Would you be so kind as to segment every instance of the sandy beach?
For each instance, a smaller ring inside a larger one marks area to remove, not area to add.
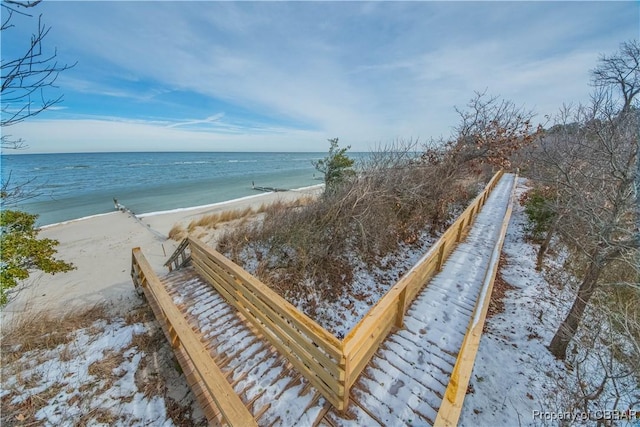
[[[266,193],[211,205],[145,215],[135,217],[127,212],[115,211],[111,213],[49,226],[42,229],[40,237],[59,240],[58,257],[75,265],[76,269],[70,272],[53,275],[35,272],[23,283],[13,299],[4,307],[2,315],[3,323],[15,314],[30,310],[48,310],[64,312],[105,302],[112,303],[119,309],[125,310],[138,300],[130,276],[132,247],[140,247],[158,275],[168,272],[163,265],[179,243],[167,238],[170,229],[176,224],[188,225],[191,221],[205,215],[232,210],[242,210],[249,207],[255,208],[278,201],[292,201],[303,196],[316,195],[322,190],[319,185],[286,192]]]

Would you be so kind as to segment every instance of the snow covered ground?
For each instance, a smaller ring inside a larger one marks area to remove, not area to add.
[[[608,407],[592,408],[591,414],[579,412],[572,414],[564,413],[568,404],[566,393],[571,391],[576,374],[562,362],[556,360],[546,348],[576,296],[570,283],[562,289],[547,282],[545,273],[535,271],[536,246],[525,240],[525,228],[527,220],[523,207],[516,201],[503,249],[504,262],[501,266],[501,276],[513,289],[507,291],[504,300],[504,311],[487,319],[459,424],[470,427],[481,426],[560,425],[562,416],[571,418],[564,425],[597,425],[595,420],[579,420],[585,416],[613,415],[615,411],[625,411],[630,408],[623,399],[615,407],[612,399],[607,403]],[[640,390],[636,382],[626,385],[636,397],[635,407],[630,407],[640,415]],[[562,271],[562,256],[546,260],[552,270]],[[521,178],[517,189],[516,200],[527,190],[526,181]],[[634,424],[623,420],[614,421],[613,425],[640,425],[639,418]]]
[[[78,425],[163,426],[181,425],[192,425],[203,422],[201,411],[193,409],[193,398],[184,378],[172,365],[172,353],[151,316],[139,313],[149,309],[139,307],[127,316],[118,316],[114,318],[97,318],[89,325],[69,332],[63,336],[52,333],[38,337],[40,341],[56,340],[57,345],[37,345],[23,352],[18,344],[13,348],[3,348],[2,381],[0,392],[2,403],[2,425],[74,426]]]

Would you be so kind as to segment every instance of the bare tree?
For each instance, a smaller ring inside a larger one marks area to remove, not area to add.
[[[46,88],[54,87],[59,73],[76,65],[59,64],[57,60],[57,49],[47,53],[43,48],[43,41],[48,34],[51,28],[42,23],[42,17],[38,16],[37,26],[26,49],[15,58],[7,58],[3,56],[0,65],[2,83],[0,93],[2,109],[0,125],[3,129],[3,133],[1,141],[3,149],[18,149],[24,146],[22,139],[13,139],[4,132],[4,128],[23,121],[28,118],[35,116],[64,100],[62,95],[51,97],[44,93]],[[16,15],[32,16],[25,11],[39,4],[42,0],[28,1],[3,0],[2,4],[3,16],[0,29],[3,35],[14,27],[13,21]]]
[[[574,272],[581,280],[575,300],[565,319],[559,327],[549,346],[550,351],[558,358],[565,359],[569,342],[573,339],[590,299],[606,280],[603,276],[612,268],[625,268],[638,278],[638,262],[640,258],[640,165],[639,144],[640,110],[634,106],[635,97],[640,91],[640,54],[637,41],[622,43],[621,52],[610,57],[602,56],[598,67],[592,71],[593,83],[597,88],[588,106],[564,107],[554,125],[535,148],[531,176],[550,190],[549,208],[554,211],[554,218],[538,254],[538,264],[542,265],[542,259],[552,237],[556,234],[570,248]],[[624,284],[634,287],[639,285],[633,281]]]
[[[640,45],[637,39],[621,43],[619,51],[611,56],[603,55],[600,57],[599,64],[596,68],[592,70],[593,84],[597,87],[601,87],[608,88],[617,86],[620,90],[624,101],[622,111],[627,112],[631,108],[632,102],[636,96],[640,93]]]
[[[535,114],[515,105],[512,101],[502,99],[496,96],[489,96],[486,92],[475,92],[474,97],[469,101],[465,109],[455,108],[460,117],[460,124],[454,128],[454,137],[441,145],[440,153],[432,148],[427,150],[425,156],[432,162],[439,162],[443,160],[469,166],[489,165],[496,167],[510,167],[510,159],[513,154],[536,139],[541,128],[534,131],[531,121]]]
[[[576,298],[567,316],[558,329],[549,346],[550,351],[558,358],[565,358],[568,344],[574,336],[589,301],[600,285],[600,277],[613,262],[631,260],[637,257],[639,232],[636,226],[637,210],[635,188],[639,147],[638,112],[620,114],[611,98],[602,94],[593,99],[591,106],[576,109],[574,123],[561,125],[561,130],[543,139],[540,145],[540,161],[543,173],[539,180],[555,189],[557,219],[551,232],[559,234],[572,250],[574,264],[582,266],[581,281]]]

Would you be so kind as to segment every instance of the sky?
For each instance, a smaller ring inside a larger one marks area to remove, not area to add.
[[[63,1],[47,0],[29,11],[34,17],[14,16],[13,27],[2,32],[2,60],[4,64],[26,49],[39,17],[51,29],[43,43],[44,54],[56,52],[58,64],[77,64],[59,75],[55,87],[46,88],[44,96],[51,99],[63,94],[63,101],[39,115],[2,130],[3,134],[26,141],[24,152],[183,151],[327,151],[327,139],[338,137],[342,146],[350,145],[352,151],[366,151],[401,140],[421,140],[449,136],[459,119],[454,107],[464,107],[477,91],[504,98],[536,112],[539,120],[556,113],[563,105],[586,101],[591,90],[589,73],[601,54],[614,54],[621,42],[639,38],[640,2],[293,2]],[[17,107],[3,102],[3,109]]]

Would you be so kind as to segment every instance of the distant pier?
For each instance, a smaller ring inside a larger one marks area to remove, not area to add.
[[[254,182],[252,180],[252,189],[259,191],[268,192],[281,192],[290,191],[287,189],[278,188],[274,187],[256,186]]]

